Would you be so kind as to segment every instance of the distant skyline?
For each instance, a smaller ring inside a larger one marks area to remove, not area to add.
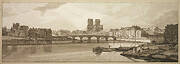
[[[86,30],[87,22],[88,18],[96,19],[100,19],[101,20],[101,24],[103,25],[105,30],[110,30],[108,29],[115,28],[128,27],[133,25],[137,25],[143,27],[149,27],[156,26],[162,28],[164,28],[165,25],[170,24],[177,24],[178,22],[178,3],[3,3],[3,26],[5,26],[9,28],[12,27],[13,22],[14,23],[19,23],[22,25],[26,25],[30,27],[49,28],[53,29],[54,30],[62,29],[69,30]]]

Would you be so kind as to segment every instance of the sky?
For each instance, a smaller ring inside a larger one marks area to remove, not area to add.
[[[149,27],[156,26],[162,28],[168,24],[177,24],[178,22],[178,3],[4,3],[3,6],[3,26],[7,27],[8,28],[12,27],[13,22],[14,23],[19,23],[22,25],[26,25],[30,27],[46,28],[50,28],[54,30],[64,29],[67,30],[86,30],[87,22],[88,18],[95,19],[100,19],[101,21],[101,25],[105,26],[104,27],[104,30],[108,30],[112,28],[116,28],[127,27],[134,25],[137,25],[143,27]]]

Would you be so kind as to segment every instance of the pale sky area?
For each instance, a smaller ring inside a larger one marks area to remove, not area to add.
[[[104,29],[107,30],[111,28],[117,28],[126,27],[134,25],[137,25],[142,27],[146,27],[157,26],[163,29],[165,25],[170,24],[177,24],[178,22],[178,3],[4,3],[3,6],[3,26],[5,26],[9,28],[12,27],[13,22],[14,23],[19,23],[22,25],[26,25],[30,27],[49,28],[56,30],[60,29],[75,30],[79,29],[82,30],[86,30],[86,27],[88,18],[99,19],[101,19],[101,24],[104,25]]]

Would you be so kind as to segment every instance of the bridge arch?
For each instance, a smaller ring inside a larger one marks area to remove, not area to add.
[[[81,43],[82,41],[83,43],[84,38],[86,40],[87,38],[87,42],[91,42],[92,39],[96,39],[98,43],[100,40],[101,39],[105,39],[107,42],[109,38],[113,38],[111,39],[116,40],[116,37],[112,36],[106,36],[92,35],[78,35],[76,36],[71,36],[73,41],[73,42],[77,39],[79,39]]]
[[[96,36],[92,36],[91,39],[97,39],[97,37]]]

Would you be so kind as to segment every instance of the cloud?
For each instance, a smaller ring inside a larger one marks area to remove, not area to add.
[[[35,3],[3,3],[3,8],[2,6],[3,10],[3,17],[9,17],[21,15],[28,13],[33,11],[33,9],[41,6],[47,3],[37,3],[39,4]]]
[[[177,24],[178,22],[178,11],[176,10],[170,10],[172,11],[168,11],[163,13],[156,19],[155,19],[154,23],[152,22],[154,24],[162,26],[168,24]]]
[[[44,15],[46,12],[48,10],[57,8],[61,5],[66,4],[64,3],[48,3],[44,6],[41,6],[33,9],[41,12],[41,15]]]
[[[13,11],[12,8],[3,8],[3,17],[8,17],[17,15],[17,13],[13,12],[11,11]]]
[[[26,2],[25,5],[27,6],[25,6],[18,4],[14,4],[10,6],[16,10],[12,11],[7,11],[7,13],[17,13],[18,15],[10,17],[7,17],[3,19],[3,24],[7,26],[11,26],[9,25],[13,23],[11,22],[19,22],[23,24],[25,24],[29,26],[40,27],[56,29],[67,29],[72,30],[81,29],[85,30],[86,29],[87,21],[88,18],[93,18],[93,19],[97,18],[101,19],[101,24],[103,24],[105,29],[105,30],[109,30],[111,28],[117,28],[135,25],[146,25],[159,25],[157,26],[175,23],[177,23],[177,8],[176,4],[165,4],[159,3],[155,4],[151,3],[143,3],[139,4],[129,3],[65,3],[38,3],[37,5],[37,3],[29,5]],[[5,7],[9,8],[8,6]]]

